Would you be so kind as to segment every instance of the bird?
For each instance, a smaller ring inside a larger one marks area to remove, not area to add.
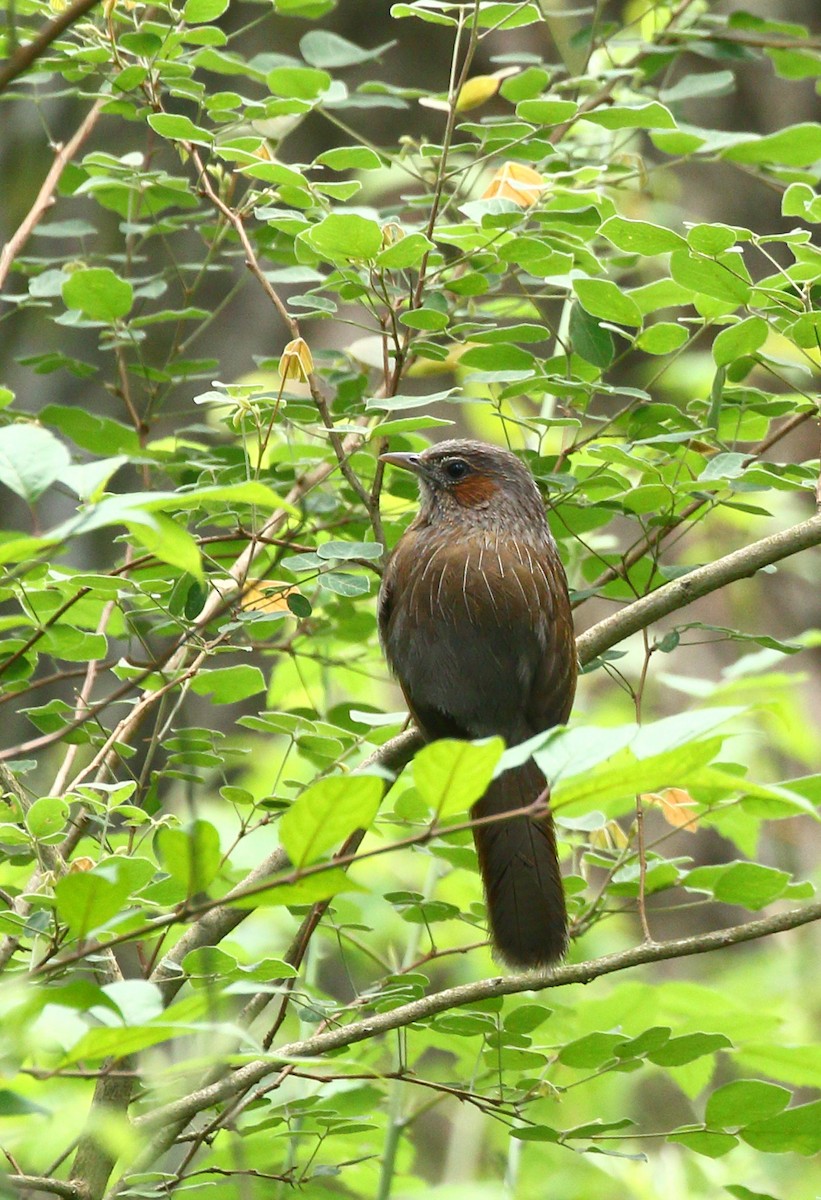
[[[481,441],[461,439],[439,442],[418,453],[391,452],[380,455],[381,461],[414,473],[418,482],[421,507],[386,560],[378,601],[378,632],[386,659],[402,690],[410,712],[426,743],[441,738],[476,739],[498,735],[511,747],[568,720],[574,697],[578,667],[567,579],[534,476],[513,452]],[[529,969],[550,966],[562,958],[567,948],[568,922],[547,781],[532,757],[496,777],[470,811],[474,820],[536,805],[532,813],[473,826],[495,955],[511,968]]]

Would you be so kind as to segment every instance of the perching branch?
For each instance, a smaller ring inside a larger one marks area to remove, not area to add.
[[[717,561],[696,569],[635,602],[588,630],[577,639],[579,659],[583,666],[624,638],[696,599],[799,551],[821,543],[821,518],[820,514],[790,529],[760,540]],[[217,944],[242,922],[248,912],[223,905],[204,914],[193,923],[167,956],[158,965],[151,979],[162,988],[167,1004],[184,981],[179,965],[187,953],[200,946]],[[422,746],[421,734],[412,728],[383,745],[361,765],[366,768],[376,763],[398,773]],[[277,849],[233,890],[239,893],[284,869],[287,863],[284,853]]]
[[[665,616],[682,608],[696,600],[729,584],[754,574],[763,568],[821,543],[821,513],[800,524],[750,544],[716,561],[697,568],[661,587],[600,622],[577,638],[577,650],[581,664],[586,665],[606,650]]]
[[[40,1192],[49,1193],[67,1200],[87,1200],[89,1190],[79,1182],[68,1182],[50,1177],[18,1174],[3,1175],[3,1181],[20,1192]]]
[[[620,953],[548,970],[493,977],[445,989],[385,1012],[375,1013],[357,1021],[284,1046],[265,1059],[248,1063],[221,1081],[144,1115],[135,1122],[138,1129],[155,1135],[132,1171],[137,1172],[155,1166],[159,1156],[169,1149],[175,1139],[174,1132],[202,1111],[258,1084],[295,1058],[318,1057],[429,1018],[443,1011],[495,997],[574,984],[586,984],[598,978],[652,962],[666,961],[710,952],[791,930],[821,919],[821,901],[802,908],[693,937],[640,945]]]

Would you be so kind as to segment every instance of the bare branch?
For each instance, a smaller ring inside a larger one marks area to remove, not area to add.
[[[750,544],[716,561],[697,568],[661,587],[599,623],[576,639],[579,659],[583,666],[625,638],[698,599],[731,583],[754,574],[763,568],[801,551],[821,544],[821,513],[800,524]]]
[[[61,34],[93,8],[100,0],[76,0],[73,4],[45,25],[33,40],[20,48],[0,71],[0,92],[4,91],[13,80],[26,71]]]
[[[185,981],[180,965],[187,954],[200,947],[216,945],[232,932],[252,911],[234,908],[225,903],[206,913],[192,924],[169,952],[158,964],[151,976],[151,981],[157,984],[162,992],[164,1001],[167,1005]],[[388,770],[398,773],[422,745],[421,737],[416,730],[410,730],[390,740],[363,761],[358,769],[362,771],[378,764]],[[249,888],[287,868],[290,864],[285,851],[278,847],[223,898],[229,901],[233,896],[245,894]]]
[[[69,141],[56,149],[54,160],[31,208],[20,225],[0,252],[0,290],[4,285],[8,274],[15,259],[25,245],[37,225],[54,202],[54,194],[63,171],[93,129],[99,117],[104,100],[96,101],[75,133]]]
[[[179,1130],[200,1111],[223,1102],[256,1085],[294,1059],[320,1056],[428,1018],[447,1010],[494,997],[590,982],[598,978],[652,962],[666,961],[711,952],[776,934],[821,920],[821,901],[774,916],[687,938],[655,943],[645,943],[623,952],[550,970],[493,977],[449,988],[398,1007],[281,1047],[266,1059],[248,1063],[219,1082],[148,1113],[134,1123],[142,1131],[156,1134],[132,1171],[155,1168],[158,1157],[172,1145]]]
[[[74,1182],[68,1182],[44,1176],[13,1174],[3,1175],[3,1181],[22,1192],[43,1192],[52,1194],[67,1200],[86,1200],[89,1195],[88,1189],[80,1183]]]

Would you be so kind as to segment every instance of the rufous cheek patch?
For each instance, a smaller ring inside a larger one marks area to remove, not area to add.
[[[494,480],[487,475],[471,474],[454,486],[453,491],[455,497],[460,506],[468,508],[476,507],[486,504],[494,495],[499,490]]]

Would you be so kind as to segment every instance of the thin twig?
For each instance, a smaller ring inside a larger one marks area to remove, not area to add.
[[[2,1177],[3,1181],[23,1192],[35,1192],[40,1191],[52,1194],[67,1200],[88,1200],[89,1194],[88,1188],[79,1182],[70,1182],[59,1180],[46,1176],[40,1176],[16,1174],[9,1174]]]
[[[13,80],[26,71],[61,34],[93,8],[100,0],[76,0],[73,4],[45,25],[32,41],[19,48],[0,71],[0,92],[4,91]]]
[[[56,147],[54,160],[31,208],[12,236],[0,252],[0,290],[4,286],[9,272],[15,259],[25,245],[37,225],[54,202],[54,194],[64,169],[90,134],[98,119],[105,100],[99,99],[94,104],[73,136],[63,145]]]
[[[640,945],[623,952],[557,968],[489,978],[449,988],[385,1012],[376,1012],[356,1022],[284,1046],[266,1059],[248,1063],[216,1085],[153,1110],[134,1122],[139,1130],[157,1134],[132,1170],[137,1172],[155,1165],[160,1155],[170,1147],[169,1132],[211,1106],[231,1099],[235,1094],[259,1083],[291,1060],[306,1057],[318,1058],[377,1036],[428,1019],[441,1012],[491,998],[529,991],[588,983],[600,977],[652,963],[708,953],[791,930],[821,919],[821,901],[758,920],[686,938]]]
[[[691,501],[664,526],[648,536],[644,537],[626,552],[617,566],[609,567],[593,580],[586,591],[588,596],[616,579],[624,577],[630,569],[647,553],[655,550],[693,515],[710,502],[711,497],[700,496]],[[793,416],[754,447],[741,463],[742,467],[747,467],[775,444],[814,415],[813,410],[806,410]]]
[[[661,587],[600,622],[577,638],[577,648],[580,662],[585,665],[616,644],[665,616],[682,608],[699,598],[740,579],[753,575],[760,569],[821,543],[821,515],[816,515],[801,524],[759,540],[716,561],[697,568]]]

